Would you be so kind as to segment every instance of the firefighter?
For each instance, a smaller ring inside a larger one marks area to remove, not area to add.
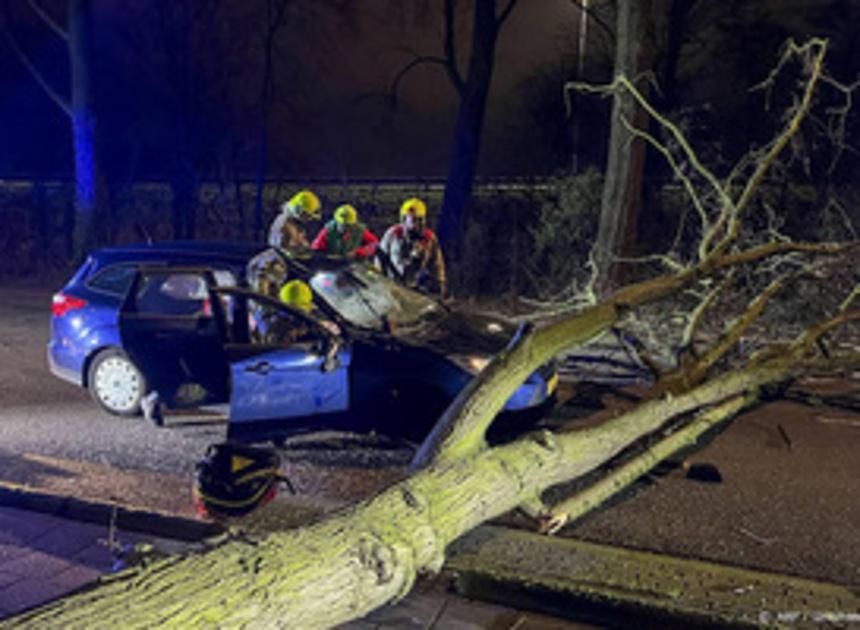
[[[301,280],[297,279],[288,282],[284,284],[279,293],[280,299],[283,303],[298,309],[306,313],[312,312],[314,308],[312,291],[308,284]]]
[[[256,255],[249,261],[246,267],[246,276],[249,286],[255,291],[273,298],[277,298],[279,289],[285,281],[288,273],[287,265],[282,254],[271,248],[267,248]]]
[[[251,312],[249,321],[254,342],[266,345],[290,345],[310,335],[311,329],[308,323],[294,316],[288,316],[266,304],[261,302],[255,302]],[[312,292],[308,284],[301,280],[295,279],[285,283],[279,289],[275,289],[274,296],[287,305],[310,315],[314,309]]]
[[[313,294],[309,285],[302,280],[296,279],[285,283],[279,294],[280,300],[285,304],[302,311],[309,315],[332,335],[339,336],[341,332],[339,326],[327,318],[316,306],[313,301]],[[301,330],[294,330],[292,334],[296,340],[306,335],[311,331],[308,327],[301,327]]]
[[[364,224],[359,221],[357,211],[353,206],[346,204],[338,207],[334,214],[334,218],[325,225],[311,244],[312,249],[336,256],[342,256],[348,259],[368,259],[374,255],[378,239]]]
[[[281,210],[272,223],[268,235],[268,242],[270,246],[288,249],[306,249],[310,247],[306,232],[307,223],[321,219],[321,203],[316,194],[308,190],[302,190],[281,205]]]
[[[412,198],[405,201],[400,208],[400,222],[387,229],[379,246],[382,266],[387,275],[395,278],[410,286],[430,292],[436,292],[442,297],[447,296],[447,281],[444,258],[436,234],[426,226],[426,205],[421,199]]]

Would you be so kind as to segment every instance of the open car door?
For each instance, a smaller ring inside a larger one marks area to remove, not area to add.
[[[223,347],[224,327],[224,312],[221,304],[213,298],[213,290],[217,283],[213,272],[207,269],[180,267],[141,267],[137,271],[120,309],[119,322],[120,336],[125,350],[144,375],[149,391],[156,391],[163,402],[172,407],[191,406],[206,403],[227,402],[229,395],[229,367]]]
[[[297,310],[264,296],[239,289],[226,289],[217,292],[221,302],[231,305],[228,319],[229,341],[224,347],[230,363],[232,390],[230,400],[230,435],[242,434],[242,424],[280,421],[278,429],[284,431],[313,428],[315,419],[345,411],[349,408],[350,397],[348,372],[352,353],[335,324],[313,314]]]

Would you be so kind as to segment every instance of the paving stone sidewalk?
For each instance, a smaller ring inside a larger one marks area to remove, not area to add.
[[[178,552],[191,548],[191,543],[124,530],[115,530],[112,542],[109,524],[101,525],[68,519],[55,515],[0,505],[0,618],[4,618],[63,595],[89,583],[121,566],[121,547],[128,552],[136,545],[148,543],[167,553]]]

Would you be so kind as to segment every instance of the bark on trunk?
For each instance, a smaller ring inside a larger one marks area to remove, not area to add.
[[[90,0],[70,0],[68,6],[69,49],[71,73],[71,120],[75,165],[75,205],[76,217],[74,237],[74,254],[77,259],[104,240],[106,234],[105,213],[107,194],[105,182],[100,164],[97,137],[97,120],[93,103],[93,81],[92,70],[93,46],[93,20]]]
[[[472,191],[478,160],[487,98],[493,74],[495,49],[499,24],[497,20],[495,0],[475,0],[471,50],[467,76],[462,88],[460,104],[456,121],[443,201],[438,227],[438,233],[444,251],[454,256],[458,253],[468,219],[472,196]]]
[[[620,266],[613,260],[632,254],[637,229],[636,218],[640,207],[646,147],[643,140],[632,135],[625,126],[632,125],[638,128],[647,128],[647,113],[636,102],[635,98],[627,91],[619,91],[614,95],[607,165],[595,253],[600,274],[597,285],[599,291],[605,293],[619,280]],[[621,0],[618,5],[615,75],[624,75],[633,79],[640,77],[650,64],[650,43],[648,37],[648,22],[652,0]],[[637,86],[647,99],[647,83],[637,80]]]

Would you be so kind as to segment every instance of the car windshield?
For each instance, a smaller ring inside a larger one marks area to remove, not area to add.
[[[384,328],[386,318],[389,324],[399,326],[410,326],[432,317],[441,312],[442,307],[430,298],[401,286],[372,267],[361,265],[355,265],[349,268],[333,271],[319,271],[309,281],[315,292],[345,319],[355,325],[368,328]]]

